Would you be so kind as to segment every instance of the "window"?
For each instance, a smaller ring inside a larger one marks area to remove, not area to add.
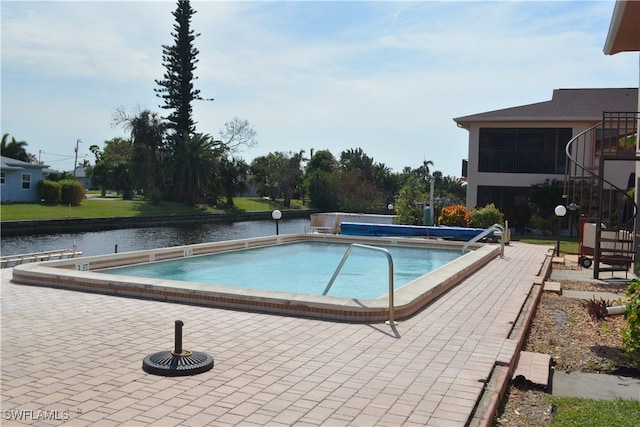
[[[25,173],[23,173],[22,176],[22,189],[23,189],[27,190],[31,188],[31,174]]]
[[[0,172],[0,184],[5,184],[5,180],[6,180],[5,176],[5,172]]]
[[[483,207],[490,203],[492,203],[505,214],[505,219],[509,221],[509,225],[518,228],[526,226],[528,222],[530,214],[529,201],[530,187],[509,187],[487,186],[478,186],[477,195],[477,207]]]
[[[514,173],[549,174],[560,174],[564,173],[566,158],[565,149],[567,142],[572,138],[572,128],[481,128],[479,136],[479,159],[478,172]]]

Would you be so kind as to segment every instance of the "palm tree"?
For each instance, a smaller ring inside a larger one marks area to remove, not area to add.
[[[184,138],[184,143],[177,146],[171,164],[171,176],[173,181],[175,196],[180,200],[193,204],[199,203],[207,196],[213,196],[218,189],[219,183],[219,162],[220,148],[209,134],[195,134],[189,138]]]
[[[229,159],[224,158],[221,163],[221,177],[223,190],[226,197],[226,203],[227,207],[233,207],[234,205],[233,197],[234,197],[246,190],[247,186],[245,179],[248,173],[249,167],[242,159],[233,158]]]
[[[424,160],[422,165],[417,168],[418,169],[413,170],[414,175],[415,175],[423,186],[426,191],[427,185],[429,181],[430,171],[429,166],[434,166],[434,163],[432,161],[428,161]]]
[[[4,133],[0,145],[0,151],[3,156],[19,160],[26,162],[31,162],[35,160],[34,156],[28,153],[25,148],[28,144],[24,141],[18,141],[13,137],[11,137],[11,141],[7,142],[9,135],[8,133]]]
[[[132,150],[131,165],[132,177],[138,187],[143,188],[146,195],[162,186],[162,177],[161,173],[163,161],[165,157],[165,137],[167,129],[167,123],[160,118],[157,113],[152,112],[148,110],[144,110],[134,117],[128,118],[127,119],[124,127],[130,131],[133,144]]]

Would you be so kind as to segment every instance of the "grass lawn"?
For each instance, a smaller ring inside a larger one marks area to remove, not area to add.
[[[516,241],[520,241],[524,243],[527,243],[543,245],[548,245],[556,247],[557,243],[557,237],[551,236],[514,235],[513,235],[512,235],[510,240]],[[579,241],[578,237],[561,236],[560,245],[560,252],[567,254],[579,254]]]
[[[157,205],[141,200],[125,201],[120,198],[90,198],[84,200],[80,206],[70,206],[59,205],[51,206],[33,203],[25,204],[0,204],[0,220],[29,220],[75,218],[83,218],[152,216],[163,215],[183,215],[209,213],[268,211],[276,209],[285,209],[281,201],[274,201],[257,198],[234,198],[235,207],[230,210],[208,206],[196,207],[177,202],[164,201]],[[301,209],[305,208],[299,200],[292,200],[290,209]]]
[[[561,427],[566,426],[602,426],[633,427],[637,426],[640,419],[640,401],[626,400],[619,399],[611,401],[583,399],[578,398],[552,397],[549,400],[556,406],[556,418],[552,421],[551,426]]]

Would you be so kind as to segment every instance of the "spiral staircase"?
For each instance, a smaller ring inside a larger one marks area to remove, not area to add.
[[[638,207],[635,201],[635,166],[640,159],[640,154],[637,150],[638,140],[638,125],[640,118],[640,112],[604,112],[601,122],[574,137],[566,146],[567,161],[565,171],[563,198],[568,212],[568,228],[571,234],[576,229],[580,236],[580,263],[585,267],[593,266],[594,278],[599,280],[601,272],[627,271],[638,263],[637,246],[637,227]]]

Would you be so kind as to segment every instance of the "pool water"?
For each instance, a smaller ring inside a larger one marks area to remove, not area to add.
[[[299,242],[245,250],[104,270],[103,273],[174,280],[266,290],[321,295],[346,252],[350,244],[319,242]],[[381,252],[355,247],[327,295],[360,299],[378,298],[388,293],[388,264],[386,256]],[[460,250],[387,246],[381,246],[388,250],[393,258],[394,272],[394,285],[396,289],[433,270],[459,257]]]

